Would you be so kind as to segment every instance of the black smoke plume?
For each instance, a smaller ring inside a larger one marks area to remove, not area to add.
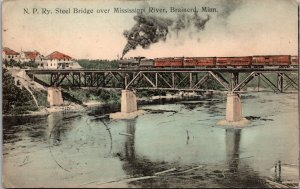
[[[123,51],[122,57],[129,51],[133,49],[136,49],[137,46],[141,46],[143,48],[148,48],[151,44],[159,42],[160,40],[165,41],[168,33],[169,31],[168,27],[172,25],[173,21],[170,19],[154,17],[155,16],[148,16],[143,14],[139,14],[135,16],[134,17],[134,21],[135,19],[136,23],[130,31],[126,30],[125,30],[123,34],[126,38],[127,39],[127,43]]]
[[[222,18],[224,20],[222,21],[227,21],[227,19],[230,15],[244,4],[244,2],[240,0],[219,0],[218,3],[220,7],[222,7],[221,11],[217,14],[218,18]]]
[[[180,14],[176,17],[178,18],[176,19],[172,28],[172,29],[176,34],[178,38],[178,36],[180,31],[183,30],[184,30],[190,27],[190,23],[191,19],[190,20],[189,15],[184,14]]]
[[[133,50],[140,46],[145,49],[149,48],[151,45],[160,41],[166,41],[168,34],[172,31],[176,33],[178,38],[179,32],[183,30],[187,30],[191,28],[191,27],[195,27],[197,31],[204,30],[206,24],[210,19],[209,15],[205,18],[201,17],[196,12],[193,16],[185,14],[179,14],[176,19],[158,17],[150,15],[140,14],[133,17],[136,23],[130,30],[126,30],[122,33],[127,40],[127,43],[123,49],[122,58],[123,58],[125,54],[131,50]]]
[[[195,27],[198,31],[206,29],[205,28],[206,23],[210,20],[210,16],[208,15],[207,14],[207,18],[203,18],[201,17],[196,13],[193,17],[192,19]]]
[[[172,30],[177,34],[177,38],[180,31],[189,29],[193,26],[195,27],[197,31],[204,30],[205,28],[206,23],[210,20],[210,16],[208,14],[206,19],[198,15],[198,13],[196,13],[192,16],[185,14],[179,14],[175,21],[174,20],[174,24],[172,28]]]

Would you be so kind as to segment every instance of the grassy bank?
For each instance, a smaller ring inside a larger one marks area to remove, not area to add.
[[[112,90],[97,89],[91,88],[86,89],[80,88],[64,88],[63,91],[63,96],[65,100],[76,103],[81,104],[85,102],[92,101],[96,101],[106,103],[110,102],[114,103],[118,103],[120,100],[120,91]]]
[[[8,71],[7,69],[3,68],[2,67],[3,79],[2,85],[3,93],[3,105],[2,103],[3,110],[3,114],[25,114],[30,112],[28,111],[37,111],[38,109],[33,100],[32,97],[29,92],[25,89],[21,87],[21,88],[15,85],[14,79]]]

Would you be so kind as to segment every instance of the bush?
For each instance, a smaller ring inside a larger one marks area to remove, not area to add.
[[[37,101],[39,106],[43,106],[46,107],[48,106],[47,97],[47,92],[45,91],[38,91],[32,90],[33,93],[36,98]]]
[[[10,61],[5,60],[4,64],[8,67],[20,67],[20,62],[14,61],[16,60],[11,59]]]
[[[26,68],[36,68],[38,67],[38,63],[37,65],[34,61],[32,61],[21,63],[20,61],[16,61],[12,59],[10,61],[4,60],[4,62],[3,62],[5,66],[9,67],[13,67]]]
[[[30,62],[25,62],[20,65],[21,68],[25,68],[28,67],[33,68],[37,68],[38,67],[38,63],[37,65],[34,61],[28,61]]]
[[[8,70],[4,68],[2,68],[3,76],[3,81],[2,85],[3,93],[3,113],[6,114],[19,114],[28,113],[28,111],[34,111],[38,109],[35,104],[32,98],[30,93],[25,89],[20,89],[19,87],[15,86],[13,77],[9,74]]]
[[[137,92],[137,96],[141,98],[141,97],[145,97],[160,96],[166,96],[166,91],[160,90],[151,90],[153,91],[149,90],[140,90]],[[173,92],[168,92],[171,93]],[[174,94],[176,93],[175,91]]]
[[[79,65],[83,67],[83,68],[90,69],[111,69],[118,68],[118,61],[116,60],[94,60],[80,59],[82,60],[78,60]]]
[[[88,89],[74,88],[70,88],[68,89],[64,89],[64,92],[70,94],[68,95],[73,97],[72,98],[67,99],[71,101],[71,102],[78,103],[78,101],[85,102],[93,100],[105,102],[118,102],[120,98],[120,94],[117,92],[113,90],[95,89]]]

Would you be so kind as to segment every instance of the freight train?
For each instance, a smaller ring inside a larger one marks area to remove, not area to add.
[[[163,58],[147,59],[144,57],[135,57],[121,60],[119,64],[120,68],[177,68],[196,68],[200,67],[205,68],[225,68],[229,67],[240,68],[251,68],[274,67],[278,67],[282,68],[287,67],[298,67],[299,61],[298,56],[284,55],[261,55],[259,56],[252,56],[230,57],[169,57]]]

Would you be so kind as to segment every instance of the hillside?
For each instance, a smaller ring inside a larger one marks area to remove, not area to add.
[[[10,71],[2,67],[3,79],[2,87],[3,91],[3,114],[25,114],[30,112],[28,111],[36,111],[39,109],[34,99],[28,90],[27,91],[23,85],[18,86],[16,85],[15,80]]]

